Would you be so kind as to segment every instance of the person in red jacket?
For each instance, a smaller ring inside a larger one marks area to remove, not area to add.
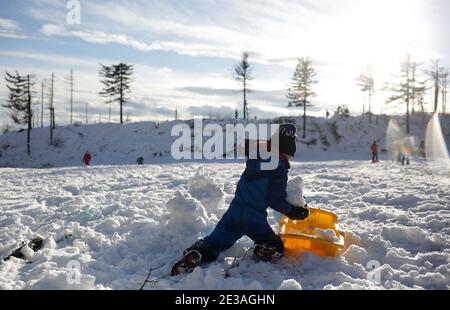
[[[379,161],[378,154],[378,147],[376,142],[375,140],[371,147],[372,155],[372,161],[373,163],[377,163]]]
[[[83,157],[83,163],[87,166],[89,166],[92,159],[92,156],[89,151],[86,151],[86,152]]]

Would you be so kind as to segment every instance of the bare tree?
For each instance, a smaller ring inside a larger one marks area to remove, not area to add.
[[[70,71],[70,74],[66,79],[67,84],[69,92],[70,113],[70,123],[72,126],[73,122],[73,116],[74,90],[74,72],[72,68]]]
[[[247,52],[244,52],[241,61],[235,66],[234,71],[234,79],[238,82],[242,84],[241,90],[243,94],[243,119],[245,120],[249,118],[248,113],[247,94],[251,92],[249,88],[249,81],[253,80],[254,78],[252,75],[253,68],[248,60],[249,56]]]
[[[41,83],[41,105],[40,112],[41,128],[45,127],[44,126],[43,122],[44,116],[44,94],[45,84],[44,79]]]
[[[307,106],[311,106],[310,99],[317,95],[313,90],[313,85],[319,82],[315,80],[316,72],[312,65],[312,60],[308,58],[300,58],[297,66],[294,72],[292,80],[288,86],[288,92],[287,97],[289,100],[288,107],[303,107],[303,138],[306,138],[306,118]]]
[[[123,124],[124,123],[123,116],[123,105],[129,100],[126,95],[131,92],[131,83],[133,80],[132,76],[133,74],[133,65],[129,65],[125,63],[121,63],[117,65],[106,66],[102,65],[99,73],[103,87],[102,91],[100,93],[101,96],[109,98],[107,102],[108,103],[116,101],[120,104],[120,123]]]
[[[367,94],[368,100],[368,104],[369,122],[372,122],[372,100],[374,93],[374,80],[371,66],[367,66],[361,69],[361,71],[360,76],[356,79],[357,81],[357,85],[361,87],[361,91],[366,94]],[[365,106],[363,109],[363,115],[365,111]]]
[[[430,78],[434,83],[434,112],[438,112],[438,108],[440,89],[440,77],[441,79],[440,72],[439,64],[440,60],[438,59],[434,60],[431,60],[432,66],[430,70],[426,70],[425,72]]]
[[[414,72],[418,72],[417,71],[419,64],[411,60],[411,56],[407,55],[406,59],[400,64],[400,73],[397,77],[397,82],[389,83],[385,85],[384,89],[393,93],[393,94],[387,101],[388,105],[389,103],[398,102],[405,103],[406,107],[406,131],[408,135],[410,132],[410,108],[414,98],[419,94],[423,94],[426,90],[425,81],[418,81],[415,76]]]
[[[27,154],[31,156],[31,142],[32,120],[33,116],[32,103],[32,99],[33,95],[32,88],[34,85],[34,76],[30,75],[21,75],[16,71],[15,75],[6,72],[5,78],[9,92],[9,95],[7,99],[7,103],[2,106],[10,110],[10,116],[14,123],[18,124],[27,125]]]
[[[447,100],[447,93],[448,93],[447,88],[449,69],[447,68],[442,68],[441,73],[441,86],[442,100],[442,113],[445,114],[446,114],[446,110],[447,108],[446,104]]]
[[[55,112],[54,101],[54,87],[55,77],[54,73],[52,73],[51,78],[49,93],[49,105],[50,127],[49,125],[50,131],[50,145],[53,145],[53,133],[56,128]]]

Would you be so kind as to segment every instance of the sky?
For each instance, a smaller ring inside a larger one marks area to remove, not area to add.
[[[73,68],[75,78],[74,119],[84,122],[87,105],[90,123],[109,120],[109,107],[98,94],[101,89],[98,72],[101,63],[107,65],[124,62],[134,65],[134,79],[130,100],[125,107],[125,116],[134,121],[173,119],[175,108],[182,119],[197,116],[233,117],[236,109],[242,114],[242,96],[239,92],[239,84],[233,80],[233,68],[245,51],[249,53],[254,75],[248,101],[251,116],[261,118],[279,116],[301,115],[301,109],[287,109],[286,91],[299,57],[311,57],[317,73],[316,97],[312,100],[311,115],[324,115],[326,110],[334,111],[340,105],[347,104],[353,114],[362,113],[365,96],[356,85],[356,79],[362,67],[369,65],[373,68],[376,88],[373,108],[375,113],[396,111],[384,104],[388,94],[380,89],[399,69],[399,62],[408,52],[426,68],[430,59],[440,58],[443,66],[450,66],[450,0],[255,0],[251,1],[231,0],[83,0],[79,1],[53,0],[1,0],[0,5],[0,105],[5,103],[7,92],[4,80],[5,71],[36,75],[36,109],[40,108],[41,81],[45,83],[45,107],[48,102],[48,89],[51,72],[55,73],[55,103],[57,120],[61,125],[69,122],[69,89],[67,78]],[[72,22],[74,3],[80,5],[80,24]],[[112,104],[112,121],[118,121],[119,104]],[[0,123],[8,122],[8,111],[0,107]],[[431,104],[431,95],[425,99]]]

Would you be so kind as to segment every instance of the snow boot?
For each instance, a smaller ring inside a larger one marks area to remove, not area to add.
[[[44,241],[41,237],[37,237],[29,242],[30,243],[26,244],[22,242],[22,245],[17,249],[13,251],[14,252],[3,260],[7,261],[11,259],[10,258],[14,257],[20,259],[26,260],[26,258],[22,252],[22,249],[26,246],[27,246],[35,252],[39,251],[42,248]]]
[[[191,273],[195,268],[196,267],[200,265],[202,259],[202,255],[199,251],[195,250],[191,250],[184,254],[183,258],[179,261],[173,266],[171,271],[171,275],[174,276],[182,274]]]
[[[254,250],[254,254],[257,259],[262,261],[265,262],[269,262],[274,264],[279,263],[282,258],[284,257],[283,254],[279,253],[276,248],[276,247],[271,246],[268,244],[263,244],[261,245],[256,245],[255,249]]]

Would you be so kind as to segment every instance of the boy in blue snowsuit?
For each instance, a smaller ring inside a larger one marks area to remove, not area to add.
[[[282,124],[279,131],[279,160],[277,168],[273,170],[261,170],[261,163],[265,161],[258,159],[247,159],[246,168],[239,181],[235,196],[228,209],[212,233],[203,239],[199,240],[190,247],[184,251],[184,257],[172,267],[172,275],[189,272],[201,263],[211,262],[215,260],[221,252],[229,248],[243,236],[247,236],[255,242],[256,246],[254,250],[255,256],[263,261],[276,262],[283,256],[284,246],[282,239],[274,233],[267,221],[267,208],[269,207],[285,215],[294,220],[303,220],[309,216],[309,210],[305,207],[293,207],[286,199],[287,195],[286,190],[288,178],[288,170],[290,169],[289,158],[294,156],[296,152],[296,126],[292,124]]]

